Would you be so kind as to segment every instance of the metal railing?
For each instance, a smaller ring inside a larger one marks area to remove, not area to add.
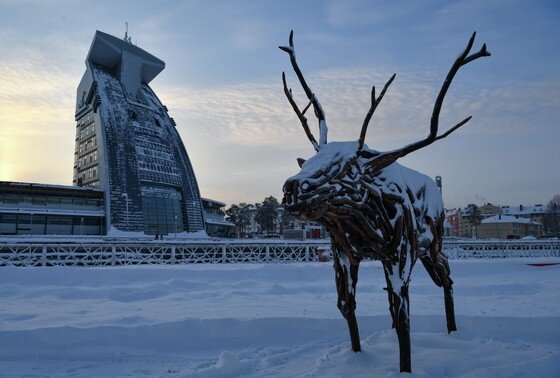
[[[542,240],[477,240],[445,241],[443,245],[444,253],[451,259],[501,258],[520,258],[543,257],[560,257],[560,240],[556,239]]]
[[[98,241],[92,240],[82,243],[75,240],[66,242],[0,242],[0,266],[34,267],[41,266],[106,266],[152,264],[241,263],[269,263],[325,261],[329,258],[321,252],[330,249],[330,244],[327,240],[303,242],[276,240],[242,241],[209,240],[184,241],[180,242],[168,241],[164,242],[124,240],[108,241],[101,239]],[[444,241],[444,252],[451,259],[560,257],[560,240],[514,241],[489,241],[469,240],[467,241]]]

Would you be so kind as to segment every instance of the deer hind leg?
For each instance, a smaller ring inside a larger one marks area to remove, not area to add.
[[[348,324],[348,325],[353,352],[361,352],[360,338],[355,313],[356,304],[355,299],[356,286],[358,277],[359,260],[352,264],[347,255],[335,252],[333,258],[334,264],[336,285],[338,297],[337,306]]]
[[[437,266],[440,272],[440,277],[443,277],[442,282],[444,290],[445,307],[448,333],[458,330],[457,329],[455,318],[454,306],[453,291],[453,282],[450,276],[450,268],[448,262],[447,257],[442,254],[439,254],[438,259]]]
[[[457,330],[455,318],[453,294],[453,282],[450,276],[450,270],[447,257],[440,253],[438,253],[436,262],[427,254],[421,257],[421,261],[432,279],[436,285],[444,288],[444,296],[446,317],[448,334]]]
[[[398,266],[393,266],[387,262],[383,262],[387,286],[387,290],[389,301],[389,308],[392,318],[393,326],[396,330],[399,343],[400,372],[411,372],[411,353],[410,332],[409,307],[408,280],[399,279],[400,275],[398,270]]]

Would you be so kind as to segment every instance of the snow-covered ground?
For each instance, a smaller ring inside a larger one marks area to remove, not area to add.
[[[377,262],[362,263],[357,298],[363,353],[351,353],[345,322],[337,310],[332,266],[328,263],[228,265],[144,266],[101,268],[0,268],[0,376],[76,376],[287,377],[301,376],[322,377],[399,376],[397,339],[391,324],[381,267]],[[459,331],[450,335],[446,333],[442,290],[433,285],[420,263],[416,266],[411,283],[412,369],[415,376],[449,376],[494,377],[498,376],[555,377],[560,376],[560,265],[538,267],[526,265],[530,262],[560,262],[560,259],[452,261],[457,318]]]

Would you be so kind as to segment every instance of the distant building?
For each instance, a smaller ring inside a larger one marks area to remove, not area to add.
[[[288,223],[284,224],[283,219],[283,212],[285,211],[283,205],[279,206],[278,233],[286,239],[296,239],[300,240],[315,239],[327,238],[329,237],[324,226],[316,222],[310,221],[306,221],[294,218]]]
[[[482,238],[488,237],[486,233],[481,236],[478,231],[482,224],[476,225],[476,217],[480,220],[492,217],[496,215],[509,216],[520,218],[529,219],[539,224],[542,224],[544,215],[547,211],[547,207],[540,204],[534,205],[504,206],[498,206],[488,203],[479,207],[471,204],[464,208],[446,210],[446,218],[451,224],[452,229],[451,234],[456,237],[471,238],[475,237]],[[483,227],[488,230],[487,226]]]
[[[248,215],[249,221],[245,226],[243,233],[245,236],[252,237],[256,235],[262,234],[260,225],[255,221],[255,217],[260,204],[250,204],[244,209]]]
[[[207,234],[212,237],[225,238],[231,238],[235,237],[235,225],[232,223],[225,220],[225,215],[224,208],[226,204],[222,202],[206,198],[202,198],[202,202]]]
[[[507,206],[502,206],[499,212],[503,215],[509,215],[532,219],[533,220],[539,223],[543,223],[543,219],[548,210],[548,205],[537,204],[535,205],[529,205]]]
[[[328,237],[327,233],[324,227],[316,222],[308,221],[303,221],[295,218],[288,223],[284,223],[284,208],[282,204],[277,207],[277,215],[274,221],[274,228],[272,231],[271,235],[265,235],[259,224],[255,221],[255,217],[261,204],[257,203],[258,204],[249,204],[243,209],[247,213],[249,222],[245,226],[242,234],[246,237],[263,237],[267,236],[276,237],[282,237],[286,239],[296,239],[300,240],[324,238]]]
[[[450,220],[446,218],[444,221],[444,237],[452,237],[454,236],[452,223],[451,222]]]
[[[513,239],[517,239],[529,236],[538,237],[542,235],[542,224],[535,221],[529,218],[507,215],[495,215],[482,220],[478,228],[478,237],[483,239],[486,238]]]
[[[284,229],[282,234],[285,239],[296,239],[301,240],[316,239],[327,238],[329,237],[324,227],[318,223],[306,221],[298,221],[293,228],[288,228]]]
[[[76,113],[76,140],[73,184],[79,186],[100,188],[104,193],[105,228],[108,234],[131,233],[157,234],[162,235],[185,232],[193,233],[204,230],[202,205],[197,181],[186,150],[175,127],[175,123],[148,84],[166,67],[164,62],[126,40],[122,40],[97,30],[86,60],[86,70],[77,90]]]

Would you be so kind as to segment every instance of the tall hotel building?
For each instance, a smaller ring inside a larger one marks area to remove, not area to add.
[[[153,235],[202,236],[229,237],[233,236],[234,225],[224,220],[223,202],[201,198],[195,175],[186,150],[171,118],[149,84],[165,67],[165,62],[130,43],[130,39],[125,36],[124,41],[97,30],[86,59],[86,70],[78,86],[75,112],[76,130],[73,175],[73,186],[0,181],[0,235],[89,235],[134,236]]]
[[[148,84],[166,67],[164,62],[133,44],[126,38],[122,40],[97,30],[86,59],[86,70],[78,87],[75,116],[76,126],[73,185],[98,188],[104,192],[105,228],[109,235],[123,231],[160,235],[185,232],[193,233],[204,229],[203,209],[197,181],[186,150],[177,131],[175,122],[167,113],[167,109],[160,101]]]

